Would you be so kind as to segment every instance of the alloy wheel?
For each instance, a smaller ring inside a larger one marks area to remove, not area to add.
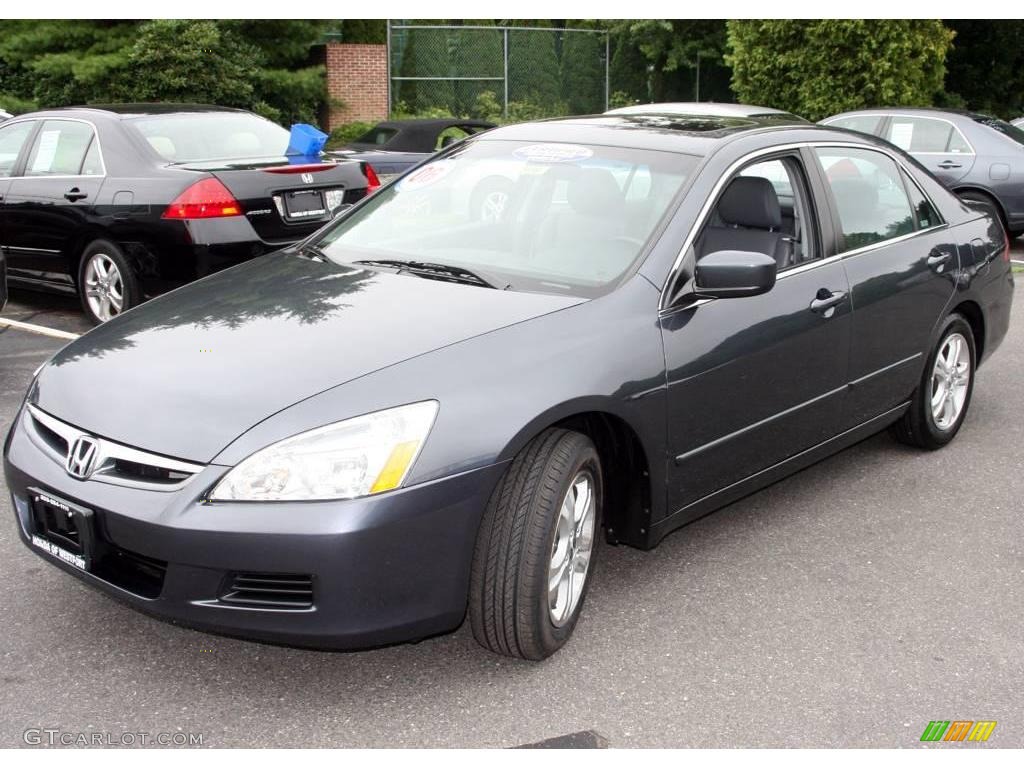
[[[931,379],[932,383],[930,400],[932,417],[936,427],[941,430],[949,430],[957,424],[966,402],[971,373],[971,355],[967,340],[959,333],[951,333],[945,340],[936,358]]]
[[[594,479],[588,470],[580,470],[572,480],[559,508],[559,513],[549,566],[548,594],[549,612],[552,623],[557,627],[565,626],[578,606],[585,585],[593,550],[596,514]]]
[[[89,257],[84,273],[84,289],[89,308],[97,319],[105,322],[121,312],[124,304],[124,280],[119,268],[109,255],[102,253],[96,253]]]

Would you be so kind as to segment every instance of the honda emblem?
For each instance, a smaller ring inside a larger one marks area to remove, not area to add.
[[[307,184],[312,183],[314,179],[312,173],[302,173],[301,176],[302,181]]]
[[[96,440],[86,435],[81,435],[72,444],[67,455],[66,470],[71,476],[83,480],[88,479],[94,467],[98,445]]]

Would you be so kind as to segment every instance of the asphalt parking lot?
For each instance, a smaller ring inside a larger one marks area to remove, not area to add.
[[[874,746],[915,747],[929,720],[998,720],[988,744],[934,744],[934,748],[1024,747],[1024,351],[1024,275],[1020,275],[1010,336],[980,372],[968,421],[953,445],[930,455],[899,446],[883,434],[676,532],[652,553],[604,546],[583,618],[570,645],[541,665],[495,657],[476,646],[468,627],[421,643],[359,653],[327,653],[254,644],[179,628],[136,613],[47,565],[26,549],[17,537],[6,487],[0,490],[0,614],[3,622],[0,679],[0,746],[21,746],[28,728],[57,728],[64,732],[201,732],[204,745],[308,747],[513,746],[582,731],[597,732],[611,747]],[[5,433],[35,367],[65,342],[0,325],[0,427]],[[74,332],[86,329],[75,301],[16,292],[2,316]],[[1014,258],[1024,259],[1024,241],[1017,241]]]

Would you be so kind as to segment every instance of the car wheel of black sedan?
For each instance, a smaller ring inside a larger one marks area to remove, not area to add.
[[[937,449],[947,444],[955,437],[965,418],[972,394],[976,353],[972,329],[961,315],[955,314],[948,317],[939,336],[939,341],[929,357],[921,380],[908,411],[892,428],[892,434],[901,442],[927,449]]]
[[[139,303],[140,294],[137,282],[129,264],[119,248],[113,242],[98,239],[89,244],[84,251],[79,266],[79,283],[82,306],[87,318],[95,325],[106,321]]]
[[[551,655],[568,640],[580,615],[593,569],[597,533],[600,529],[603,496],[601,464],[593,443],[585,435],[561,429],[548,429],[526,446],[512,463],[491,497],[478,535],[472,569],[469,612],[474,636],[484,647],[501,654],[538,661]]]

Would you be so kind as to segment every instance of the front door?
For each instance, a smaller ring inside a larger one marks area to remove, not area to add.
[[[817,216],[801,155],[795,153],[749,165],[738,174],[768,180],[747,187],[760,196],[723,209],[728,183],[697,240],[693,257],[698,260],[708,250],[757,250],[775,255],[780,267],[775,287],[761,296],[689,302],[663,312],[661,320],[668,380],[668,512],[679,512],[704,498],[822,442],[836,432],[842,412],[850,338],[851,311],[848,282],[839,260],[824,261]]]
[[[5,198],[5,236],[7,240],[10,275],[26,280],[73,287],[71,248],[93,215],[104,177],[99,150],[91,124],[69,120],[45,120],[36,134],[21,174],[12,180]]]

